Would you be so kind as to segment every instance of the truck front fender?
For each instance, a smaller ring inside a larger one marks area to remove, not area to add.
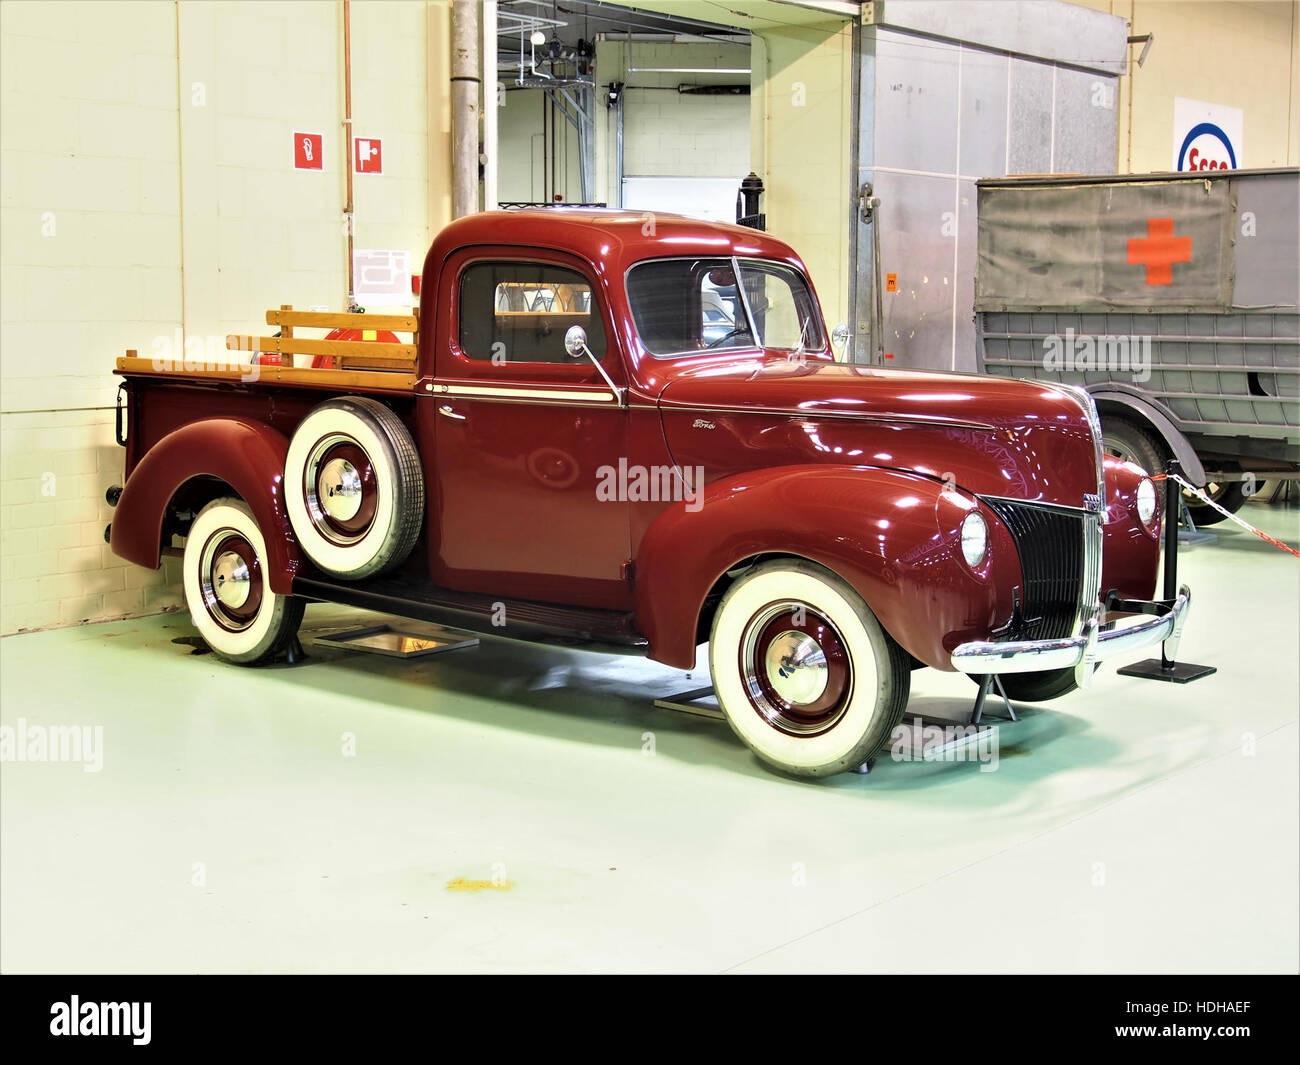
[[[728,571],[759,555],[797,556],[818,563],[844,579],[861,595],[887,632],[916,659],[940,669],[952,670],[949,652],[966,639],[982,639],[1011,616],[1013,588],[1020,583],[1019,559],[1008,531],[983,505],[927,477],[878,468],[804,465],[747,472],[710,483],[698,498],[674,503],[654,520],[641,542],[636,559],[636,607],[638,627],[649,640],[651,658],[682,669],[695,664],[698,626],[709,592]],[[972,573],[960,557],[960,522],[969,508],[979,506],[989,526],[992,552],[983,576]]]
[[[284,505],[284,465],[289,441],[283,434],[259,422],[230,416],[194,421],[164,436],[145,455],[127,478],[111,526],[111,548],[116,555],[137,564],[157,570],[161,561],[162,532],[169,505],[182,486],[196,478],[214,478],[225,483],[248,504],[266,542],[268,579],[273,592],[288,595],[300,558]]]

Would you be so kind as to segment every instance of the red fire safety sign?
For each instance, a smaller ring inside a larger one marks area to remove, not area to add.
[[[382,174],[382,159],[381,140],[373,138],[356,138],[355,143],[355,169],[358,174]]]
[[[293,156],[295,169],[306,170],[323,170],[323,134],[293,132]]]

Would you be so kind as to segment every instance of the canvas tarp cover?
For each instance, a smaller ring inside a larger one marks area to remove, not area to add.
[[[1178,181],[1023,188],[983,188],[979,189],[976,311],[1021,310],[1044,308],[1088,310],[1139,309],[1224,311],[1232,300],[1232,203],[1229,182]]]

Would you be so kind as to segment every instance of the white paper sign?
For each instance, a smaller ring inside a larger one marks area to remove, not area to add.
[[[359,302],[365,300],[380,302],[386,305],[410,305],[412,301],[410,255],[406,250],[359,250],[354,250],[354,298]]]
[[[1193,171],[1242,168],[1243,164],[1243,113],[1241,109],[1177,97],[1174,102],[1173,170],[1178,171]]]

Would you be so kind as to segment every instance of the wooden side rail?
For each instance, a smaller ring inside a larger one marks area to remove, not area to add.
[[[329,358],[334,370],[363,370],[415,374],[418,353],[418,318],[413,315],[375,315],[328,312],[296,311],[286,304],[279,309],[266,311],[266,324],[280,326],[280,336],[227,335],[226,350],[285,355],[324,356]],[[383,331],[412,333],[412,342],[408,344],[386,342],[375,339],[347,340],[331,340],[297,337],[294,328],[361,331],[363,337]],[[288,367],[292,369],[310,369],[310,367]]]

